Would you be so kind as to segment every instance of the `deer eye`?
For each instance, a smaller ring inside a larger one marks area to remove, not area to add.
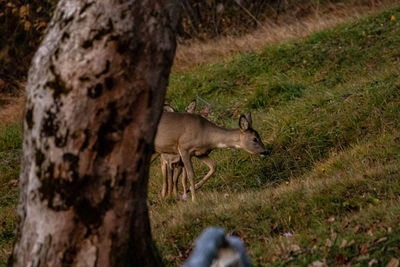
[[[253,141],[254,142],[258,142],[257,138],[253,138],[252,142]]]

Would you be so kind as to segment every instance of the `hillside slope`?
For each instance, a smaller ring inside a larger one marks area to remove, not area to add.
[[[253,110],[254,128],[260,132],[272,154],[267,159],[252,158],[244,152],[226,149],[215,151],[211,155],[217,162],[217,172],[199,192],[199,202],[193,203],[181,201],[164,203],[159,200],[160,180],[158,166],[153,166],[149,189],[153,232],[166,263],[174,265],[183,261],[189,252],[193,241],[206,226],[213,225],[223,226],[229,233],[238,235],[244,239],[256,265],[280,265],[284,264],[305,265],[318,261],[330,265],[375,263],[385,265],[399,255],[400,177],[400,9],[396,8],[347,24],[314,34],[301,40],[275,45],[256,53],[244,53],[223,62],[172,75],[168,97],[170,103],[182,110],[187,103],[196,98],[209,102],[214,107],[210,119],[228,127],[237,127],[237,114]],[[198,176],[206,170],[197,168]]]
[[[200,106],[206,101],[214,107],[209,119],[226,127],[237,127],[238,114],[252,110],[254,125],[272,153],[266,158],[251,157],[243,151],[224,149],[213,152],[211,156],[217,163],[217,171],[210,181],[200,190],[198,202],[172,201],[162,202],[158,196],[161,189],[159,166],[153,163],[149,185],[149,195],[153,235],[167,265],[176,265],[186,259],[194,240],[204,228],[210,225],[222,226],[230,233],[243,238],[256,266],[292,264],[303,266],[319,262],[330,265],[375,263],[383,266],[399,257],[400,187],[400,49],[400,9],[396,8],[295,41],[266,47],[258,52],[240,54],[217,64],[205,65],[192,70],[172,74],[167,98],[171,105],[181,110],[193,99],[197,99]],[[20,121],[0,125],[0,266],[4,265],[12,247],[16,217],[17,185],[22,138],[21,125]],[[206,170],[196,162],[196,174],[200,177]]]

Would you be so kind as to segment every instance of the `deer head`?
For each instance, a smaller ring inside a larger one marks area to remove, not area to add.
[[[253,129],[252,128],[252,118],[251,113],[247,113],[246,115],[241,115],[239,119],[240,137],[240,147],[246,151],[252,154],[256,154],[267,155],[267,152],[263,143],[258,133]]]

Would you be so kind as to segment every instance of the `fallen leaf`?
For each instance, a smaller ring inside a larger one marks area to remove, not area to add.
[[[360,228],[360,224],[357,224],[354,229],[354,233],[357,233],[358,232]]]
[[[29,4],[25,5],[24,5],[20,7],[19,12],[19,17],[22,18],[27,17],[29,14]]]
[[[376,243],[380,243],[386,241],[387,239],[387,237],[383,237],[379,239],[376,241]]]
[[[300,251],[300,247],[298,245],[294,244],[293,244],[291,245],[290,246],[290,251],[295,252],[296,252]]]
[[[368,229],[367,233],[369,236],[373,236],[373,234],[372,229]]]
[[[35,29],[38,30],[42,29],[43,28],[47,27],[47,23],[43,21],[42,22],[38,22],[40,23],[35,24]]]
[[[29,31],[32,25],[29,21],[25,21],[24,24],[24,29],[25,31]]]
[[[335,220],[336,219],[332,216],[330,217],[329,217],[328,221],[330,222],[334,222]]]
[[[316,261],[312,262],[312,263],[307,266],[309,267],[322,267],[327,266],[326,264],[320,261]]]
[[[332,241],[328,238],[327,237],[325,244],[326,247],[331,247],[332,245]]]
[[[372,265],[377,264],[378,264],[378,260],[376,260],[375,258],[373,259],[370,261],[369,260],[368,267],[374,266]]]
[[[341,244],[339,248],[344,248],[347,244],[348,243],[346,239],[343,239]]]
[[[274,255],[271,257],[271,261],[274,262],[279,259],[278,256]]]
[[[18,185],[18,180],[14,179],[11,180],[7,183],[12,186],[14,186]]]
[[[394,258],[391,258],[390,262],[385,266],[387,267],[398,267],[399,263],[399,260],[398,259],[393,257]]]
[[[367,244],[362,244],[360,247],[360,254],[362,255],[366,255],[368,252],[369,245]]]

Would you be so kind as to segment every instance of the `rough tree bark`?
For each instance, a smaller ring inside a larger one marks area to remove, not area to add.
[[[45,37],[32,62],[28,77],[23,156],[20,178],[20,195],[18,209],[19,220],[14,251],[8,265],[19,266],[138,266],[161,265],[159,256],[152,242],[147,207],[147,184],[149,163],[156,127],[160,117],[170,70],[176,46],[175,32],[179,16],[174,1],[152,0],[83,0],[60,0]]]

